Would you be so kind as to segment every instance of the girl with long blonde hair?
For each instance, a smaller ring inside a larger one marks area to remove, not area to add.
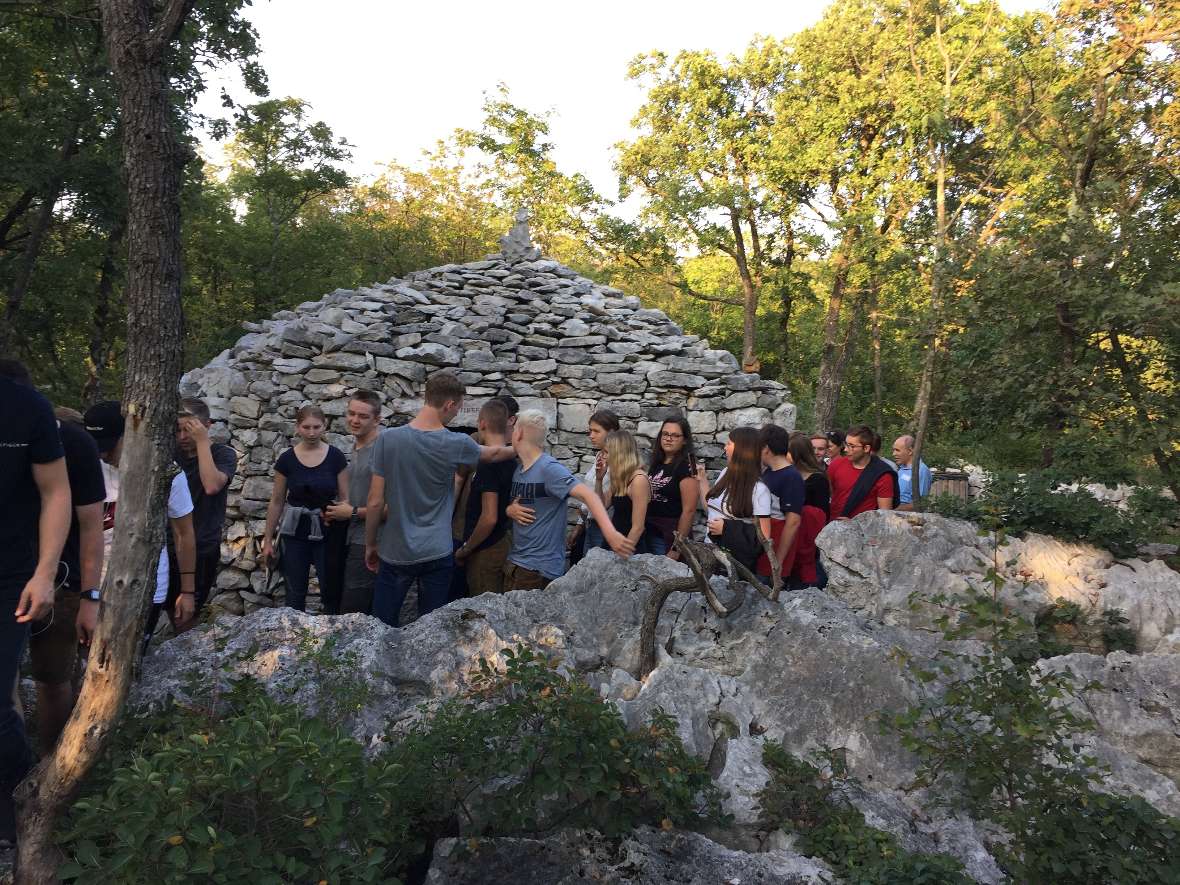
[[[648,506],[651,499],[651,491],[647,473],[644,471],[634,436],[626,431],[618,430],[607,434],[604,444],[607,462],[607,469],[611,478],[612,492],[609,501],[604,494],[604,504],[612,506],[611,518],[613,526],[635,544],[637,553],[648,552],[643,542]]]

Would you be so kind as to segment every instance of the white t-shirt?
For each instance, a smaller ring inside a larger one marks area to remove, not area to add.
[[[180,518],[192,513],[194,508],[186,477],[183,472],[178,472],[172,482],[167,501],[167,515],[170,520]],[[153,601],[157,604],[161,604],[166,601],[169,581],[169,560],[167,550],[167,542],[161,550],[157,573],[157,586]]]
[[[106,492],[104,504],[104,555],[102,569],[102,577],[105,577],[110,558],[114,532],[114,521],[119,493],[119,470],[102,460],[101,464]]]
[[[755,483],[752,495],[753,515],[757,517],[768,517],[772,514],[774,507],[774,498],[768,487],[760,480]],[[729,510],[728,503],[728,490],[719,497],[708,499],[708,520],[723,518],[737,519]],[[722,469],[712,486],[718,485],[726,470]]]
[[[584,474],[585,482],[591,490],[595,490],[597,478],[597,452],[596,457],[590,464]],[[605,470],[603,475],[602,490],[609,503],[611,496],[611,486],[609,470]],[[578,506],[580,513],[579,522],[589,522],[589,507],[584,503],[578,502]],[[608,502],[605,506],[610,510],[610,506]]]

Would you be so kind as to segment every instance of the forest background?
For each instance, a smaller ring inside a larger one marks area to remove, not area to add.
[[[547,255],[635,295],[792,390],[804,430],[865,421],[890,436],[928,420],[927,463],[960,458],[994,468],[1048,467],[1098,480],[1180,481],[1180,417],[1175,386],[1180,355],[1180,111],[1172,102],[1180,79],[1180,3],[1067,0],[1051,11],[1008,16],[994,2],[835,0],[816,25],[784,38],[758,37],[736,57],[694,51],[638,57],[626,73],[645,89],[630,139],[617,146],[618,194],[605,194],[555,160],[548,113],[518,106],[506,86],[489,84],[482,126],[454,132],[418,163],[393,162],[372,181],[350,176],[347,133],[332,132],[300,98],[271,98],[244,0],[196,3],[172,63],[174,122],[189,150],[183,209],[186,369],[207,361],[241,335],[241,324],[327,293],[493,252],[518,206],[530,209],[534,236]],[[100,18],[88,0],[30,3],[0,1],[0,285],[4,294],[0,349],[28,362],[38,384],[58,403],[76,406],[119,396],[125,341],[125,213],[116,94],[106,64]],[[213,70],[236,64],[256,101],[227,106],[222,120],[195,111]],[[224,139],[224,163],[202,161],[197,147],[206,138]]]

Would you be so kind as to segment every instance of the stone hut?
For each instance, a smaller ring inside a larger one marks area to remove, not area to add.
[[[642,308],[639,299],[593,281],[552,260],[542,259],[528,241],[526,222],[519,216],[516,229],[501,241],[502,251],[478,262],[442,266],[355,290],[340,290],[259,323],[244,323],[247,333],[205,367],[192,370],[181,381],[182,394],[204,397],[225,440],[239,452],[239,471],[231,486],[223,567],[214,596],[214,607],[238,614],[274,604],[256,554],[264,523],[274,460],[290,443],[294,411],[307,400],[321,405],[330,421],[328,440],[347,452],[352,447],[342,420],[351,391],[364,386],[383,395],[385,425],[403,424],[416,413],[428,373],[452,367],[467,386],[467,402],[453,428],[472,427],[484,399],[506,391],[519,399],[523,408],[541,408],[550,419],[549,451],[574,471],[586,470],[593,456],[586,435],[588,416],[599,407],[611,408],[648,445],[668,413],[686,413],[701,455],[716,467],[731,428],[774,422],[793,429],[796,413],[784,385],[741,372],[735,356],[685,332],[661,311]]]

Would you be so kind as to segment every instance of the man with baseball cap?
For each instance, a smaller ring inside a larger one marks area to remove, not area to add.
[[[185,474],[179,470],[172,480],[167,501],[167,514],[171,527],[177,558],[179,562],[181,587],[175,607],[175,621],[177,625],[185,624],[195,615],[195,536],[192,516],[194,508]],[[108,401],[91,406],[84,415],[85,426],[94,438],[103,462],[107,494],[104,510],[105,561],[109,561],[109,554],[119,493],[119,465],[122,452],[125,425],[120,402]],[[168,546],[164,545],[158,562],[153,607],[145,632],[145,649],[168,595],[169,573]]]

